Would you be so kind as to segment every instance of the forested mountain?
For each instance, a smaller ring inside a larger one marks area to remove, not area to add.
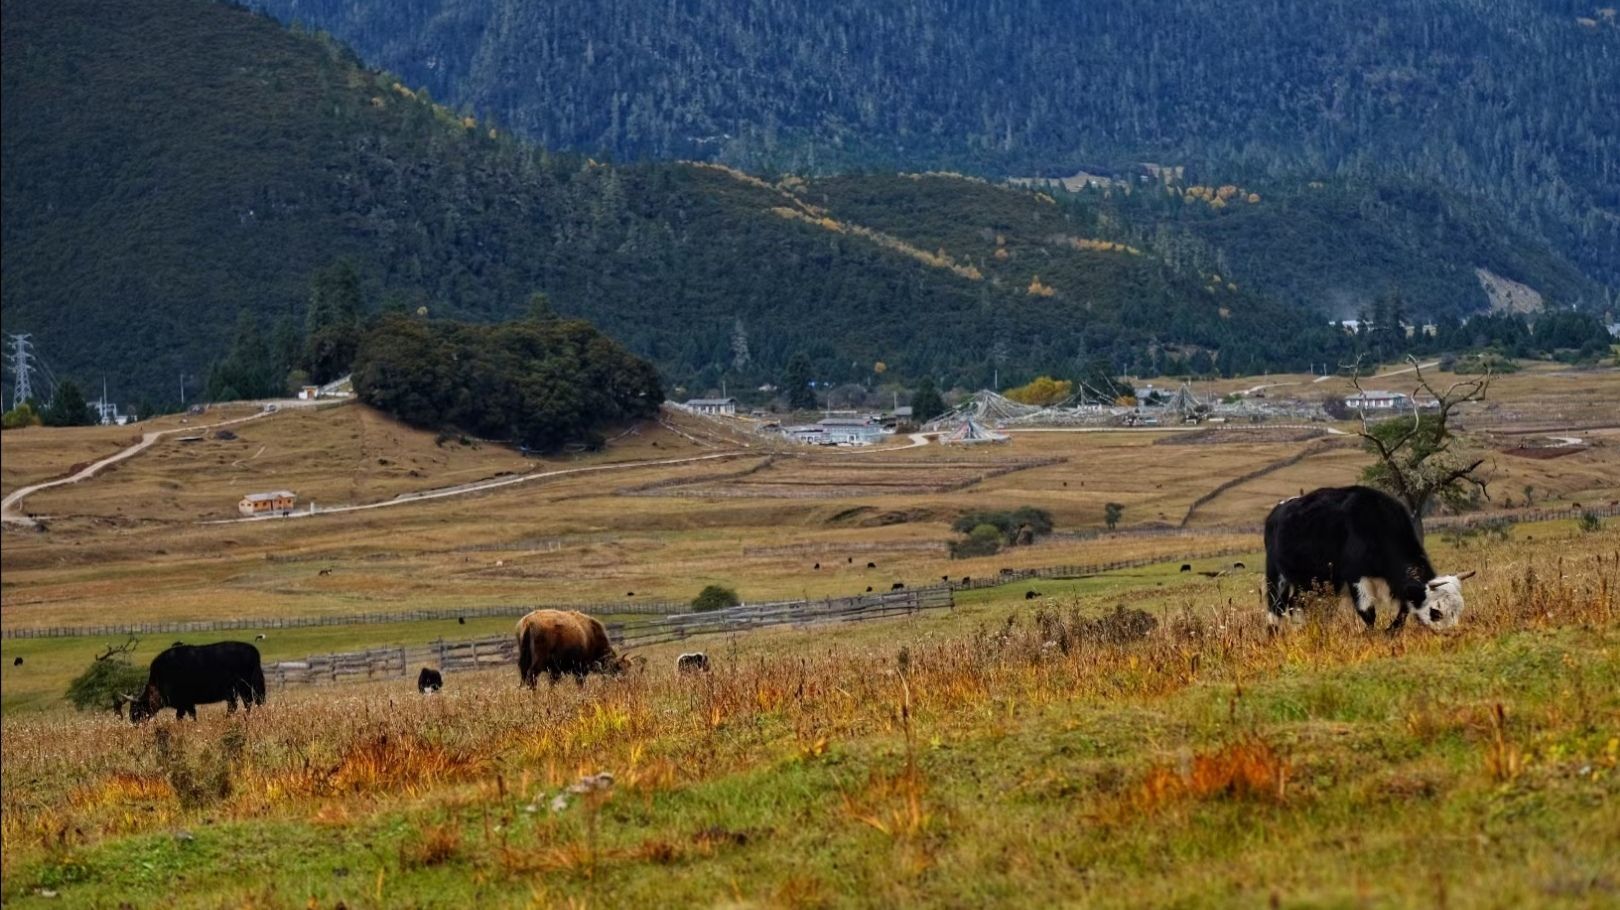
[[[1613,4],[1595,0],[1331,0],[1320,2],[1169,0],[907,0],[875,3],[858,0],[552,0],[252,0],[280,17],[328,30],[366,57],[456,106],[497,120],[548,146],[632,158],[704,158],[764,171],[950,167],[988,175],[1067,174],[1081,166],[1150,161],[1190,166],[1193,179],[1401,179],[1433,184],[1500,207],[1524,232],[1552,243],[1595,278],[1620,287],[1620,26]]]
[[[1340,358],[1350,343],[1325,319],[1353,314],[1385,292],[1401,291],[1410,317],[1468,313],[1485,304],[1474,267],[1532,285],[1556,305],[1603,296],[1562,257],[1455,193],[1390,182],[1263,180],[1244,186],[1141,183],[1055,195],[950,175],[877,174],[765,180],[717,165],[646,162],[618,167],[543,150],[473,117],[444,110],[386,73],[365,69],[345,47],[239,8],[198,0],[5,2],[3,6],[3,318],[6,332],[27,331],[60,376],[96,383],[104,372],[122,397],[171,399],[180,373],[196,388],[211,364],[263,344],[284,348],[292,326],[306,326],[312,278],[343,257],[358,271],[362,312],[390,309],[487,322],[523,314],[533,291],[544,291],[559,314],[585,317],[659,367],[670,385],[694,389],[775,381],[794,352],[810,354],[818,381],[868,379],[879,361],[902,380],[929,374],[950,385],[1069,373],[1101,356],[1118,369],[1295,369]]]

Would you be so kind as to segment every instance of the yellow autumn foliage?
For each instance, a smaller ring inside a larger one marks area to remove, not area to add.
[[[1005,394],[1007,398],[1020,403],[1039,406],[1050,406],[1068,399],[1072,393],[1073,385],[1070,380],[1060,380],[1047,376],[1040,376],[1023,386],[1008,390]]]

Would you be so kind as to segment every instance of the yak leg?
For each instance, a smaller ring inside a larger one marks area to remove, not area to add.
[[[236,694],[233,690],[227,699],[227,714],[230,715],[236,713],[238,706],[238,700]]]
[[[1410,605],[1404,600],[1402,600],[1396,616],[1389,627],[1388,632],[1398,632],[1404,625],[1410,610]]]
[[[559,682],[563,672],[558,668],[554,667],[549,669],[549,674],[550,684],[554,687]]]
[[[1350,594],[1353,607],[1358,615],[1369,629],[1374,627],[1376,619],[1377,598],[1370,584],[1365,578],[1356,582],[1350,586]]]

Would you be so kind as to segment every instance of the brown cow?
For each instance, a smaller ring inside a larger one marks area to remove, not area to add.
[[[589,672],[620,673],[629,668],[631,660],[616,653],[601,622],[580,612],[543,609],[530,612],[518,622],[516,629],[521,680],[524,685],[534,689],[542,672],[548,673],[554,685],[564,673],[571,673],[581,686]]]

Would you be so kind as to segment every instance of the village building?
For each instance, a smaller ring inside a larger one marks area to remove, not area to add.
[[[296,504],[296,495],[291,491],[282,491],[248,493],[239,503],[239,511],[243,516],[290,515]]]
[[[1344,405],[1353,410],[1391,410],[1408,408],[1411,403],[1411,397],[1405,393],[1374,390],[1366,390],[1347,397]]]
[[[725,416],[735,416],[737,404],[734,398],[727,397],[715,399],[692,399],[687,401],[684,406],[687,410],[697,414]]]
[[[824,444],[837,445],[869,445],[880,441],[886,432],[879,421],[870,417],[829,417],[818,422],[817,426],[822,427]]]
[[[297,397],[301,400],[314,400],[318,398],[320,394],[320,387],[312,385],[301,386]]]

